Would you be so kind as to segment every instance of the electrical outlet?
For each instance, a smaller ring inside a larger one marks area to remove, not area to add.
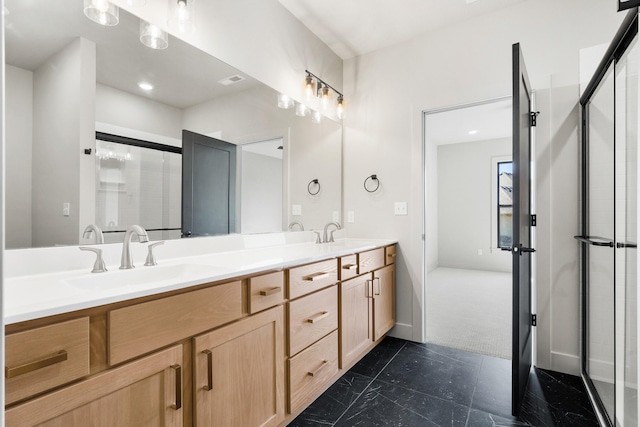
[[[407,209],[407,202],[395,202],[394,209],[394,214],[397,215],[406,215],[408,214]]]
[[[302,215],[302,205],[297,204],[293,204],[295,205],[292,205],[292,215],[294,216],[298,216]]]
[[[347,222],[350,223],[354,223],[355,221],[355,215],[354,211],[348,211],[347,214]]]

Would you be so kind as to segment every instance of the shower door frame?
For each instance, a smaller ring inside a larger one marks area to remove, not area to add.
[[[589,242],[588,232],[589,182],[587,173],[589,165],[588,161],[589,139],[588,127],[589,123],[589,104],[606,75],[609,68],[621,58],[638,34],[638,8],[634,8],[629,11],[580,99],[581,133],[581,235],[576,237],[580,242],[581,326],[581,376],[599,421],[601,425],[611,427],[615,425],[615,374],[614,378],[614,420],[610,419],[603,403],[598,394],[595,386],[586,369],[588,361],[588,291],[588,252],[585,245],[589,243],[599,245],[598,242]],[[616,358],[616,337],[614,332],[614,367]],[[614,277],[614,302],[615,300],[615,275]],[[614,251],[614,264],[616,255]],[[615,303],[613,316],[615,316]]]

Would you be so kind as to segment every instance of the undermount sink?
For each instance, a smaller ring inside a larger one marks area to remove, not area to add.
[[[195,264],[174,264],[174,265],[139,267],[128,270],[111,270],[104,273],[98,273],[83,275],[83,276],[65,280],[66,283],[72,286],[85,289],[89,288],[112,289],[128,287],[134,287],[143,285],[156,286],[160,284],[168,283],[183,282],[211,277],[229,271],[227,268],[214,266]]]

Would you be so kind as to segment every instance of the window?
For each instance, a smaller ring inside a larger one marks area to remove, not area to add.
[[[498,162],[497,167],[497,199],[498,203],[497,210],[497,240],[499,248],[511,248],[513,240],[512,237],[513,209],[512,192],[513,194],[512,173],[513,166],[511,161],[507,162]]]

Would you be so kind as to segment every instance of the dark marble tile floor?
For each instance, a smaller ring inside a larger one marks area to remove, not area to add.
[[[556,427],[598,427],[597,421],[579,377],[534,368],[531,373],[520,416],[516,418],[511,415],[511,361],[430,344],[420,344],[388,337],[344,375],[289,425],[299,427],[326,426],[344,427],[403,426],[503,427],[514,426]]]

